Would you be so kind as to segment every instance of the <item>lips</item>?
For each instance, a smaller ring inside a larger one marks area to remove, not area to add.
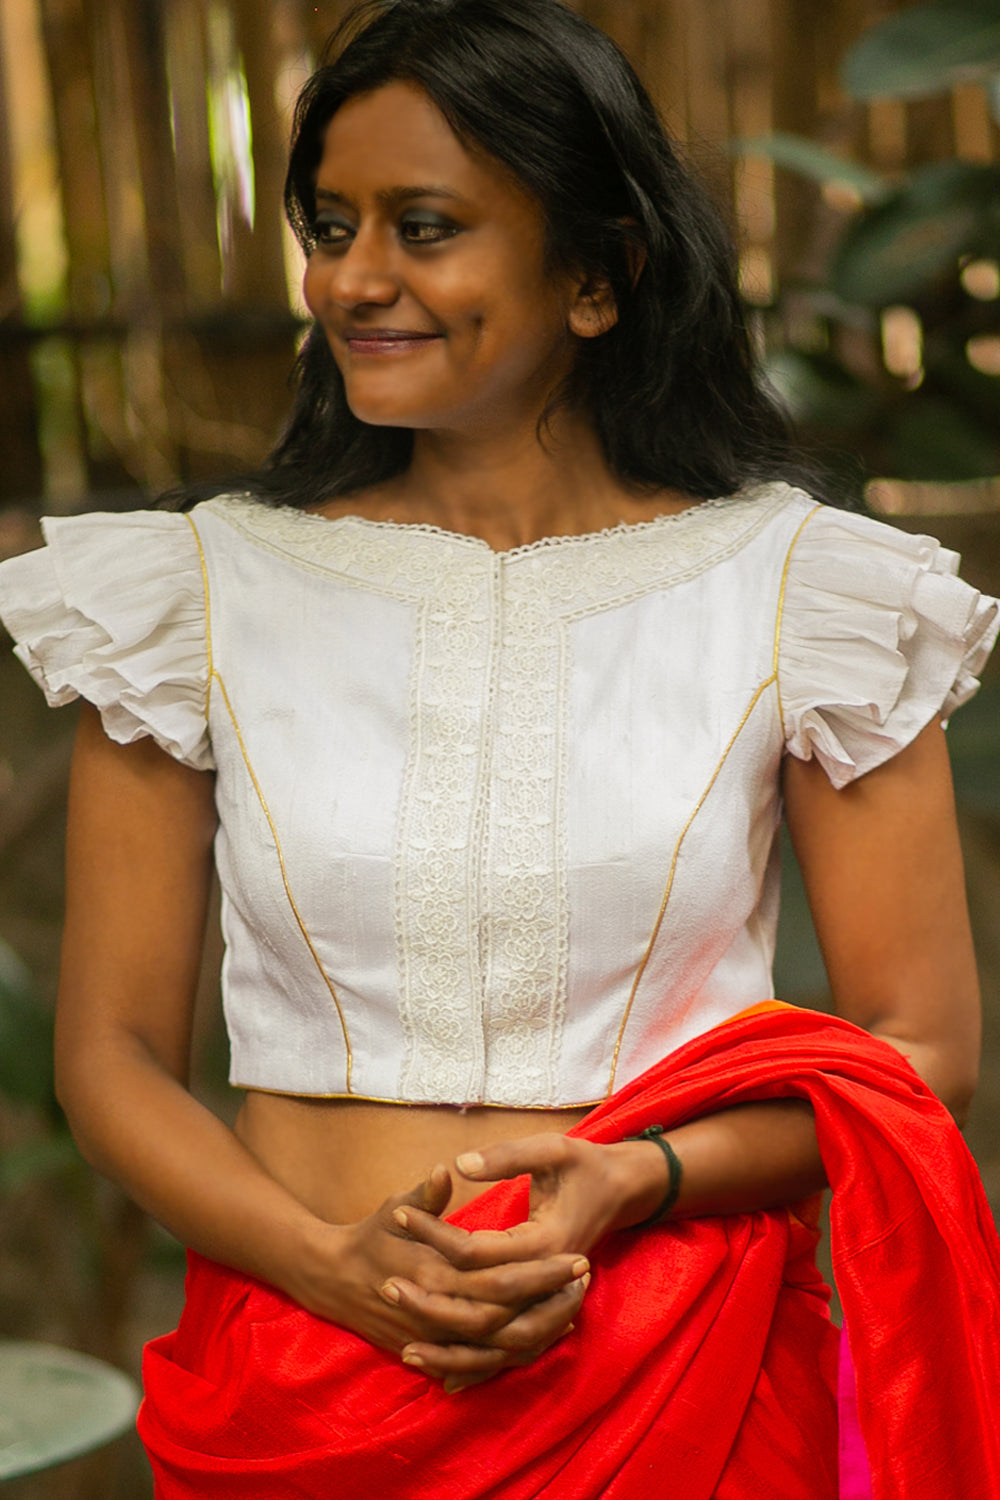
[[[342,336],[351,353],[366,356],[372,356],[408,353],[423,348],[439,339],[442,335],[411,330],[393,329],[367,329],[347,328]]]

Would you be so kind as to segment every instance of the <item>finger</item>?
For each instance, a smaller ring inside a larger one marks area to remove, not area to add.
[[[578,1313],[591,1278],[589,1274],[544,1300],[523,1311],[489,1338],[491,1346],[516,1354],[547,1348],[570,1329]]]
[[[443,1380],[449,1376],[465,1377],[479,1375],[488,1376],[504,1366],[508,1358],[504,1351],[488,1347],[459,1344],[437,1344],[414,1341],[403,1347],[401,1358],[404,1364],[421,1372],[431,1378]]]
[[[388,1208],[396,1227],[407,1230],[405,1209],[416,1208],[432,1222],[445,1210],[450,1199],[452,1190],[452,1179],[448,1168],[441,1163],[431,1169],[423,1180],[410,1190],[387,1199],[384,1208]]]
[[[439,1330],[442,1342],[456,1341],[483,1342],[513,1320],[528,1306],[540,1301],[547,1301],[553,1292],[564,1288],[568,1279],[561,1268],[557,1270],[547,1263],[504,1266],[491,1273],[475,1273],[463,1278],[462,1285],[468,1295],[432,1291],[396,1276],[381,1289],[383,1296],[429,1331],[427,1336],[436,1339],[431,1330]],[[574,1282],[583,1280],[588,1263],[582,1258],[575,1263],[581,1270]]]
[[[397,1305],[403,1312],[439,1326],[453,1338],[477,1338],[494,1326],[499,1327],[533,1302],[539,1302],[586,1275],[590,1266],[585,1256],[561,1256],[539,1262],[517,1262],[483,1271],[435,1274],[433,1284],[419,1283],[407,1277],[389,1277],[378,1291],[386,1301]],[[490,1310],[498,1310],[495,1324]]]
[[[534,1362],[546,1350],[538,1349],[524,1354],[507,1356],[503,1365],[495,1369],[472,1375],[451,1375],[444,1378],[443,1387],[446,1393],[451,1394],[456,1393],[470,1386],[481,1384],[510,1368],[526,1366]],[[571,1326],[564,1333],[573,1331]]]
[[[478,1151],[464,1153],[456,1158],[456,1167],[460,1174],[474,1181],[496,1181],[524,1175],[558,1171],[567,1161],[571,1150],[565,1137],[557,1131],[500,1143]]]
[[[470,1232],[460,1227],[407,1206],[400,1206],[393,1211],[393,1218],[411,1237],[434,1249],[460,1270],[471,1270],[518,1261],[547,1259],[554,1253],[547,1226],[532,1219],[503,1230],[482,1230]]]
[[[561,1328],[555,1336],[536,1348],[513,1352],[463,1344],[437,1345],[415,1341],[404,1348],[402,1355],[404,1363],[411,1367],[420,1369],[427,1377],[444,1381],[446,1391],[457,1391],[468,1385],[480,1384],[509,1368],[529,1365],[555,1343],[574,1329],[571,1324]]]

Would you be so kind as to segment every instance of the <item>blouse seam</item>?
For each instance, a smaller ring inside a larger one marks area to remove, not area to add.
[[[225,707],[235,733],[244,764],[272,835],[286,897],[301,934],[318,972],[334,1002],[344,1040],[346,1059],[346,1097],[354,1097],[351,1090],[353,1057],[346,1020],[336,989],[325,970],[291,890],[281,843],[274,820],[249,756],[241,729],[222,677],[213,669],[212,676],[218,683]]]
[[[800,537],[806,526],[824,507],[818,503],[804,517],[797,528],[788,547],[782,569],[775,621],[772,667],[772,679],[776,685],[778,715],[784,739],[784,714],[779,671],[779,661],[786,591],[792,555]]]
[[[770,676],[759,684],[679,835],[675,844],[669,867],[664,895],[650,938],[635,975],[619,1030],[613,1054],[611,1070],[606,1096],[613,1094],[620,1053],[631,1012],[641,981],[660,933],[672,891],[681,850],[687,835],[711,792],[732,750],[750,719],[758,703],[768,688],[776,684],[776,676],[773,671]]]
[[[210,593],[210,589],[206,559],[200,535],[190,515],[185,513],[184,518],[190,526],[197,547],[204,594],[204,620],[207,666],[207,677],[204,707],[205,716],[207,721],[209,713],[213,680],[215,676],[213,654]]]

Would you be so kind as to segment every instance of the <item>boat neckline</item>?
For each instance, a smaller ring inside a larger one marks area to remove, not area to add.
[[[353,512],[333,517],[287,505],[271,506],[249,493],[216,496],[224,503],[243,502],[254,509],[260,519],[268,516],[307,526],[326,527],[354,526],[396,534],[403,533],[437,537],[447,542],[491,553],[496,559],[505,560],[555,549],[591,544],[609,539],[642,534],[683,523],[689,523],[692,517],[762,499],[765,492],[774,490],[774,484],[760,484],[728,495],[695,501],[680,510],[664,512],[645,520],[633,522],[621,521],[607,527],[587,532],[548,536],[511,548],[499,549],[477,535],[459,532],[430,523],[377,519]]]

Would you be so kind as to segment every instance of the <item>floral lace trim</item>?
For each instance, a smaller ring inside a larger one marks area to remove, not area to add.
[[[404,1097],[473,1101],[481,1098],[485,1065],[478,932],[480,874],[475,833],[487,754],[489,667],[493,654],[491,605],[484,582],[456,570],[442,570],[420,614],[410,689],[410,736],[395,849],[395,921],[401,1025],[407,1042],[400,1089]]]
[[[507,572],[503,597],[488,817],[482,854],[489,901],[484,913],[484,945],[486,1072],[485,1098],[551,1100],[558,1098],[559,1043],[566,1016],[569,920],[564,796],[568,729],[566,626],[553,620],[543,577],[534,571]]]
[[[565,806],[570,622],[692,577],[746,545],[797,493],[782,484],[745,496],[583,537],[555,538],[500,554],[480,540],[424,527],[347,517],[333,521],[299,512],[271,510],[246,497],[219,497],[209,509],[260,545],[311,570],[416,604],[416,638],[410,685],[410,736],[396,841],[395,927],[401,1025],[407,1042],[399,1092],[404,1098],[546,1106],[558,1097],[559,1044],[566,1015],[569,919]]]
[[[331,573],[395,598],[414,599],[432,591],[443,568],[484,576],[498,566],[507,577],[524,569],[543,569],[549,598],[564,610],[582,615],[628,601],[654,587],[668,587],[683,582],[735,552],[755,536],[777,512],[804,495],[783,483],[760,486],[730,498],[702,502],[684,511],[584,535],[547,538],[507,552],[494,552],[484,540],[428,526],[347,516],[331,520],[311,513],[269,507],[245,495],[218,496],[204,505],[258,544],[315,572]]]

